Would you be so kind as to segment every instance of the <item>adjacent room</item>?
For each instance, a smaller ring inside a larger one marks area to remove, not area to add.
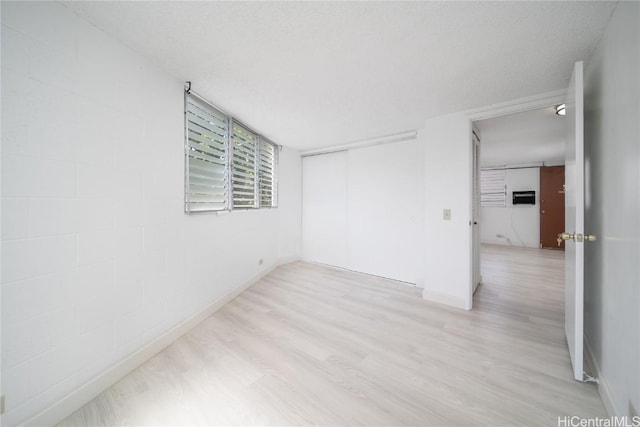
[[[640,2],[359,2],[1,1],[1,87],[0,426],[227,425],[371,425],[384,426],[567,425],[571,421],[640,420],[640,342]]]
[[[565,116],[556,113],[556,107],[543,108],[474,122],[481,139],[480,144],[480,239],[483,244],[503,245],[511,247],[564,249],[564,241],[556,242],[556,235],[564,231],[564,198]]]
[[[553,305],[558,309],[555,315],[562,329],[564,318],[564,240],[557,238],[565,229],[565,165],[565,131],[567,123],[564,104],[520,112],[477,121],[473,123],[474,141],[478,158],[477,194],[478,226],[479,275],[474,283],[476,291],[481,283],[484,287],[481,293],[474,293],[475,300],[481,300],[485,295],[493,293],[496,279],[504,287],[504,291],[512,296],[512,310],[525,310],[524,305],[544,301],[544,307],[538,306],[528,308],[535,317]],[[532,287],[528,289],[528,284],[537,274],[546,274],[551,277],[537,277]],[[519,280],[507,273],[516,272]],[[559,281],[554,275],[562,275]]]

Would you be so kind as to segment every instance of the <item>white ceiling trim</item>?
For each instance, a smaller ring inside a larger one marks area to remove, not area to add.
[[[480,170],[499,170],[522,169],[537,168],[559,166],[563,166],[566,164],[562,161],[542,161],[540,162],[522,163],[512,164],[508,164],[496,166],[491,166],[481,167]]]
[[[346,144],[337,145],[320,149],[306,150],[300,153],[302,157],[306,157],[316,155],[325,154],[353,149],[362,148],[378,145],[416,139],[417,135],[417,130],[412,130],[403,132],[354,142]]]
[[[545,162],[540,161],[540,162],[521,163],[515,164],[508,164],[504,165],[496,166],[481,167],[480,170],[499,170],[514,169],[518,169],[539,168],[545,166]]]
[[[466,111],[465,114],[470,120],[474,121],[487,119],[517,113],[543,108],[563,103],[566,97],[566,89],[562,89],[528,97],[513,100],[501,103],[498,103]]]

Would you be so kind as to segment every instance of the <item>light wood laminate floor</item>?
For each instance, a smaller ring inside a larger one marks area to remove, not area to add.
[[[469,426],[556,425],[559,415],[606,416],[594,386],[573,381],[563,329],[563,252],[484,246],[482,252],[483,281],[474,298],[474,310],[468,312],[423,301],[419,289],[388,280],[301,262],[283,265],[149,361],[63,421],[60,426],[147,425],[266,425]]]

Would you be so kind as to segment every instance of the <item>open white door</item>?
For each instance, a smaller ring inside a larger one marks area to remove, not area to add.
[[[583,118],[583,63],[579,62],[575,64],[566,99],[566,124],[565,181],[565,232],[558,237],[565,240],[565,332],[568,344],[575,379],[583,382],[583,361],[584,287],[584,241],[595,239],[595,237],[584,234],[584,159]]]
[[[479,224],[480,220],[479,216],[480,212],[480,186],[479,182],[480,166],[480,140],[478,135],[479,131],[473,128],[472,133],[472,150],[473,156],[472,175],[473,173],[472,182],[473,187],[472,206],[472,270],[472,295],[476,290],[481,281],[480,262],[480,233]]]

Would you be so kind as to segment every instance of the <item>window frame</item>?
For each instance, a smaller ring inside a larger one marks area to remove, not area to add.
[[[184,91],[184,211],[187,215],[205,213],[230,212],[236,210],[253,210],[278,208],[278,190],[279,152],[282,147],[276,144],[253,129],[204,98],[191,90],[189,85]],[[189,144],[189,128],[188,111],[189,97],[195,98],[197,102],[213,110],[211,115],[215,117],[214,112],[224,116],[226,128],[224,137],[226,180],[227,189],[224,207],[218,209],[210,208],[193,210],[194,201],[190,199],[190,159],[193,151]],[[253,191],[254,201],[253,206],[234,206],[234,126],[238,126],[254,135],[252,151],[254,160],[253,171]],[[270,205],[263,205],[262,200],[261,173],[260,160],[262,143],[270,144],[273,148],[272,196]]]

